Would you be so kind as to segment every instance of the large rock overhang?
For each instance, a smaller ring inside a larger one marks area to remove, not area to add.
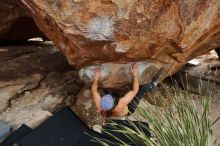
[[[175,73],[189,60],[209,51],[220,47],[220,0],[202,0],[194,1],[188,0],[184,1],[176,0],[142,1],[136,0],[67,0],[20,0],[35,21],[38,26],[47,36],[66,56],[70,64],[79,69],[93,65],[107,63],[125,64],[131,62],[147,61],[145,62],[155,63],[155,67],[159,68],[156,64],[161,64],[166,67],[162,79]]]

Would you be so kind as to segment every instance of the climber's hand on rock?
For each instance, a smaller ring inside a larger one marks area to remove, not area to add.
[[[98,69],[96,70],[95,71],[94,78],[93,79],[94,81],[98,81],[100,77],[101,74],[99,69]]]
[[[136,62],[134,65],[133,63],[133,66],[131,70],[134,77],[136,77],[138,74],[138,66]]]

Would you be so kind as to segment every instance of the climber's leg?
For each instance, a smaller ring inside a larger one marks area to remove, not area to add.
[[[153,90],[157,85],[159,81],[159,77],[163,69],[162,67],[153,78],[151,83],[142,85],[139,86],[139,90],[137,94],[133,99],[128,105],[129,113],[129,115],[133,113],[134,113],[134,112],[136,109],[138,105],[144,94]]]

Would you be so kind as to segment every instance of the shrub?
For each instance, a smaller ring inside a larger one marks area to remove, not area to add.
[[[118,129],[116,131],[124,134],[132,141],[133,145],[162,146],[212,146],[214,142],[212,135],[212,125],[219,120],[219,116],[213,123],[211,123],[209,114],[209,110],[211,99],[211,93],[204,95],[199,95],[199,98],[202,105],[201,111],[199,111],[196,102],[190,96],[188,88],[180,92],[178,88],[171,92],[164,84],[164,87],[171,98],[171,103],[164,107],[159,107],[155,108],[154,106],[143,107],[139,107],[138,109],[141,116],[149,122],[150,128],[142,126],[146,130],[150,130],[153,136],[150,138],[145,135],[142,130],[141,130],[130,122],[132,126],[136,129],[136,133],[135,131],[123,125]],[[110,136],[115,140],[111,142],[117,145],[128,145],[113,135]],[[103,145],[108,145],[105,139],[100,140],[96,139]],[[163,99],[163,97],[160,98]]]

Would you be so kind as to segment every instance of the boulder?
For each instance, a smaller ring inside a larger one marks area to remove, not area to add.
[[[40,37],[46,38],[44,34],[38,29],[35,23],[31,17],[26,14],[23,8],[22,9],[20,5],[18,0],[1,0],[0,3],[0,10],[1,8],[0,17],[1,18],[0,25],[0,40],[1,42],[6,41],[25,41],[29,39],[29,38]]]
[[[25,124],[29,127],[31,128],[35,128],[45,121],[47,119],[52,116],[52,113],[51,113],[47,111],[46,111],[41,110],[37,111],[33,113],[32,112],[33,117],[27,120]]]
[[[89,0],[91,1],[82,0],[20,0],[24,7],[29,13],[35,21],[39,28],[63,52],[67,58],[69,63],[79,69],[93,65],[105,63],[115,63],[116,65],[110,69],[117,68],[118,64],[125,64],[131,62],[141,62],[145,61],[146,63],[153,62],[155,67],[165,66],[165,72],[161,78],[162,79],[173,74],[179,70],[190,60],[209,51],[220,47],[220,0],[198,0],[194,1],[188,0],[159,0],[155,1],[133,0]],[[116,74],[112,80],[121,79],[121,74]],[[151,72],[150,67],[148,70],[150,76]]]
[[[50,114],[58,110],[62,107],[68,105],[73,105],[75,101],[78,94],[83,86],[82,82],[79,81],[78,76],[78,71],[73,69],[68,63],[66,59],[51,43],[47,42],[40,42],[36,43],[28,44],[30,45],[4,46],[0,46],[0,116],[0,120],[3,120],[11,126],[13,130],[17,129],[22,124],[26,124],[33,128],[39,125],[45,120],[53,114]],[[1,134],[1,127],[0,129],[0,136]]]
[[[79,71],[79,77],[86,85],[90,85],[92,83],[95,70],[99,69],[101,71],[100,84],[101,87],[107,89],[119,89],[123,87],[128,89],[133,86],[126,86],[131,84],[133,80],[132,72],[131,71],[133,63],[122,64],[108,63],[104,63],[101,65],[91,66],[83,68]],[[160,68],[162,68],[164,64],[162,64],[151,62],[139,62],[137,63],[138,67],[138,74],[139,84],[143,84],[148,83],[152,81],[152,77],[154,77]],[[165,71],[162,71],[161,76],[161,77],[164,76]]]
[[[104,121],[104,119],[102,115],[96,111],[96,109],[94,103],[92,99],[91,93],[89,88],[85,87],[84,88],[83,87],[77,96],[76,95],[76,100],[74,104],[74,105],[71,106],[71,108],[83,122],[91,128],[96,125],[102,125]]]
[[[187,89],[194,93],[202,95],[206,95],[207,97],[212,96],[212,101],[218,100],[220,103],[220,89],[220,61],[218,56],[215,52],[214,50],[206,54],[198,57],[192,60],[186,64],[182,70],[174,75],[173,78],[177,81],[178,85],[184,89],[188,88]]]

